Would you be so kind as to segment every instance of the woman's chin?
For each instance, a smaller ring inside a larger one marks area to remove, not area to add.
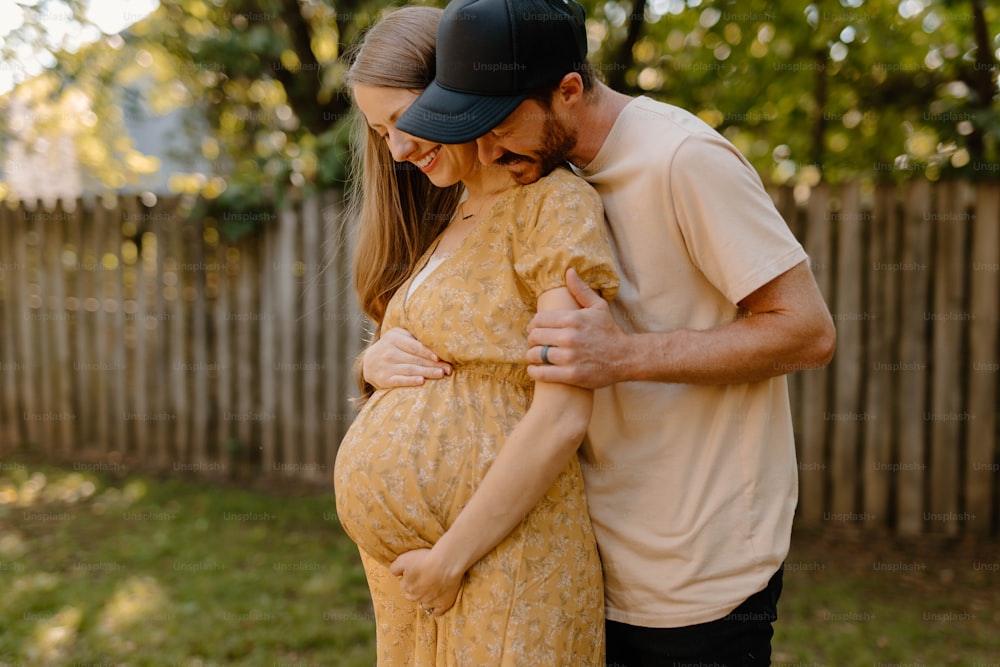
[[[433,185],[439,188],[445,188],[453,185],[459,182],[460,179],[441,173],[433,172],[427,175]]]

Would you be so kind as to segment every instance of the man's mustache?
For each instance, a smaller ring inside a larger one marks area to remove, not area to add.
[[[495,160],[495,163],[504,166],[519,161],[527,161],[529,162],[534,161],[530,157],[508,151],[505,151],[500,157]]]

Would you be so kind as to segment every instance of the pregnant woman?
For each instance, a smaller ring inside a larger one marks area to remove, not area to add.
[[[380,333],[403,327],[434,349],[453,370],[442,378],[411,387],[375,388],[341,444],[334,471],[337,510],[344,529],[358,545],[374,603],[379,666],[604,666],[604,627],[601,571],[576,453],[591,415],[592,392],[566,385],[534,383],[525,372],[526,326],[537,310],[577,308],[563,281],[569,267],[608,299],[618,288],[598,195],[587,184],[563,168],[531,185],[517,185],[503,168],[480,164],[474,143],[442,146],[398,131],[394,122],[435,76],[434,39],[441,10],[414,6],[392,11],[369,31],[349,71],[348,82],[365,122],[355,277],[360,302]],[[405,572],[416,566],[437,573],[448,584],[433,596],[407,594]]]

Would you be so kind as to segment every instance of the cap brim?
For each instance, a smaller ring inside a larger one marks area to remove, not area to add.
[[[527,98],[526,94],[510,96],[490,96],[462,93],[447,89],[433,81],[400,117],[395,124],[397,128],[412,135],[436,142],[448,144],[457,144],[471,141],[487,133],[506,118],[522,102]]]

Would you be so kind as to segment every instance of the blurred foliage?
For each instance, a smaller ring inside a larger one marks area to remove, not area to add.
[[[613,86],[631,94],[647,94],[693,111],[729,138],[770,182],[810,185],[856,177],[882,179],[996,176],[998,153],[997,55],[1000,51],[1000,9],[979,0],[819,0],[808,5],[757,0],[586,0],[592,61]],[[171,190],[197,196],[212,209],[252,212],[289,193],[342,185],[347,177],[350,101],[344,90],[345,54],[388,3],[383,0],[161,0],[160,9],[119,35],[110,35],[73,53],[60,50],[53,70],[25,85],[33,86],[31,127],[4,125],[4,132],[29,139],[60,131],[74,135],[80,162],[110,191],[159,166],[155,157],[140,154],[122,132],[123,86],[140,92],[133,105],[158,115],[174,109],[188,110],[191,140],[177,149],[196,152],[207,168],[171,176]],[[42,18],[26,16],[22,40],[45,28]],[[254,226],[225,228],[233,236]]]
[[[654,0],[645,6],[643,30],[630,52],[634,60],[624,71],[622,89],[632,94],[646,93],[692,110],[734,142],[771,182],[815,182],[859,176],[891,179],[919,173],[935,179],[948,172],[970,177],[996,174],[1000,128],[996,93],[997,55],[1000,50],[1000,11],[978,0],[959,2],[924,0],[825,0],[802,7],[799,3]],[[627,40],[628,3],[606,2],[592,13],[591,38],[603,56],[610,46]],[[607,60],[604,66],[612,74],[622,69],[621,61]]]
[[[73,137],[81,166],[107,191],[116,190],[159,167],[157,158],[136,152],[123,128],[125,115],[160,115],[182,109],[188,129],[187,140],[172,148],[182,157],[205,165],[202,169],[170,175],[169,189],[176,194],[198,195],[209,213],[236,212],[223,227],[230,237],[238,236],[269,216],[251,216],[292,192],[342,185],[346,177],[350,101],[343,88],[344,54],[361,29],[376,20],[381,3],[358,0],[329,4],[304,0],[161,0],[160,8],[119,35],[110,35],[75,51],[59,50],[54,68],[22,84],[14,94],[31,108],[31,113],[3,114],[3,136],[32,143],[59,135]],[[45,31],[45,17],[31,14],[17,33]],[[3,44],[3,56],[10,59],[13,45]],[[78,10],[77,19],[83,27],[87,23]],[[13,94],[4,106],[11,108]]]

